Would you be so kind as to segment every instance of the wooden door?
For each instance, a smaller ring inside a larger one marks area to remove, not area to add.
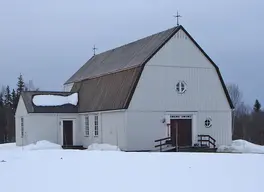
[[[184,146],[192,146],[192,120],[190,119],[175,119],[171,120],[171,134],[172,142],[173,146],[174,146],[178,145],[179,147]]]
[[[73,121],[71,120],[64,120],[63,123],[63,145],[66,146],[73,146]]]

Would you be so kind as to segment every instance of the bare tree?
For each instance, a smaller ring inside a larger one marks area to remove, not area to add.
[[[238,107],[241,103],[242,98],[242,94],[238,86],[239,85],[234,84],[231,84],[227,85],[228,92],[234,106],[235,110],[233,111],[232,126],[232,134],[234,134],[235,130],[235,126],[237,115],[238,117]]]
[[[236,110],[236,117],[242,117],[248,115],[250,115],[251,111],[252,113],[251,107],[247,105],[243,102],[242,102],[238,104]]]
[[[229,84],[227,87],[228,91],[232,101],[235,108],[235,110],[238,106],[239,105],[241,104],[242,100],[242,93],[239,88],[238,85],[234,84]]]

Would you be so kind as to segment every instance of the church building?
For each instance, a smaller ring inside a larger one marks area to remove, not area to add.
[[[101,143],[115,145],[124,151],[154,151],[158,141],[167,138],[172,146],[185,147],[195,146],[207,141],[203,136],[208,138],[208,143],[215,146],[232,144],[232,116],[233,106],[225,84],[218,67],[186,30],[180,25],[93,56],[76,72],[65,82],[63,91],[56,92],[40,91],[33,92],[29,91],[21,94],[16,114],[16,142],[19,146],[33,143],[41,140],[45,140],[65,146],[80,146],[87,147],[94,143]]]

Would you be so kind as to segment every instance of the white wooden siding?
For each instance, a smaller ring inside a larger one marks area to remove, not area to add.
[[[20,98],[17,109],[16,114],[16,144],[20,146],[22,145],[26,145],[42,140],[46,140],[58,144],[62,144],[62,122],[60,123],[63,119],[68,120],[74,120],[75,123],[74,128],[74,136],[73,141],[74,139],[74,145],[81,145],[82,143],[81,136],[81,132],[79,122],[79,114],[54,114],[36,113],[28,114],[25,107],[23,100]],[[21,138],[21,129],[20,120],[22,116],[24,119],[24,136],[25,137]]]
[[[231,131],[232,127],[231,122],[231,110],[222,85],[215,68],[200,51],[190,39],[182,31],[176,35],[146,64],[128,109],[127,122],[127,128],[128,146],[130,150],[143,149],[151,149],[154,145],[154,140],[161,138],[167,134],[160,120],[165,113],[174,112],[183,113],[188,112],[197,114],[195,122],[195,134],[210,134],[217,140],[217,144],[230,144],[232,138]],[[183,94],[178,94],[176,90],[176,84],[180,81],[185,81],[187,85],[187,91]],[[213,117],[213,127],[208,129],[204,127],[204,122],[207,116]]]
[[[224,91],[216,71],[212,65],[193,43],[188,39],[182,38],[178,39],[176,34],[147,64],[142,74],[129,108],[131,110],[139,110],[162,111],[170,110],[175,111],[176,108],[179,111],[216,110],[230,111],[230,107]],[[182,95],[177,93],[175,89],[176,84],[181,80],[185,81],[187,85],[187,91]],[[183,36],[182,31],[180,36]]]
[[[98,113],[99,117],[99,133],[98,137],[94,137],[94,115],[96,115],[92,113],[88,114],[83,114],[81,118],[82,123],[83,143],[84,147],[88,147],[90,145],[94,143],[102,143],[119,146],[119,148],[124,149],[126,148],[125,127],[125,112],[123,111],[114,111],[112,112],[102,112]],[[90,119],[90,135],[89,137],[85,137],[84,132],[85,134],[85,128],[84,119],[86,115],[89,115]]]
[[[16,140],[16,144],[20,146],[22,145],[23,141],[21,137],[21,117],[25,118],[24,119],[24,123],[28,115],[24,102],[21,96],[19,99],[19,100],[15,116],[15,132]],[[25,131],[25,124],[24,126],[24,133]]]
[[[185,31],[180,30],[176,35],[175,33],[174,37],[162,47],[157,54],[155,54],[153,58],[147,63],[147,65],[152,66],[176,67],[207,68],[213,69],[214,67],[213,66],[205,56],[201,53],[199,49],[187,36],[184,32]]]
[[[126,134],[127,142],[127,150],[129,151],[146,150],[154,150],[155,143],[154,140],[159,139],[167,137],[167,128],[161,121],[165,114],[164,112],[127,112],[127,130]]]
[[[188,111],[211,110],[231,111],[229,105],[222,90],[218,77],[213,69],[197,68],[162,67],[156,66],[146,66],[142,74],[142,76],[139,82],[134,95],[130,104],[129,110],[146,111],[176,111]],[[176,87],[177,82],[182,80],[185,81],[187,85],[187,91],[183,94],[177,94]]]
[[[199,126],[198,134],[208,134],[212,136],[216,141],[216,144],[217,146],[222,145],[227,145],[231,144],[232,140],[232,128],[231,130],[232,124],[231,112],[220,112],[222,111],[216,112],[212,112],[207,111],[209,112],[199,112],[198,115],[198,128]],[[212,125],[210,128],[206,128],[205,125],[205,121],[207,117],[210,117],[212,120]]]

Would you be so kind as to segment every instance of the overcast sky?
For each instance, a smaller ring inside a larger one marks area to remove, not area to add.
[[[219,67],[226,83],[237,83],[243,92],[244,100],[251,104],[257,98],[264,103],[263,73],[264,69],[264,28],[263,24],[264,18],[264,0],[223,0],[219,1],[205,0],[124,0],[75,0],[0,0],[0,84],[14,87],[16,83],[18,74],[22,73],[27,81],[32,79],[35,85],[43,90],[61,90],[64,82],[92,56],[92,48],[94,44],[99,48],[98,53],[169,28],[177,25],[174,16],[178,10],[182,17],[180,22],[215,62]]]

